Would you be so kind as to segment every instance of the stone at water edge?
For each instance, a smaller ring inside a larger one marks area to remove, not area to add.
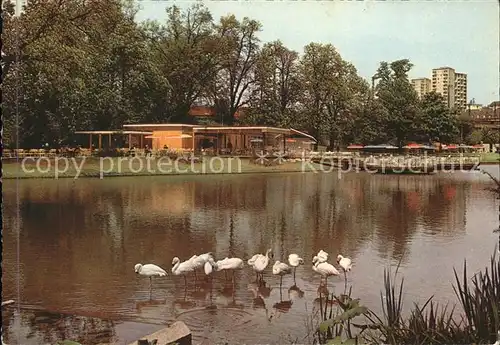
[[[139,340],[146,340],[150,342],[157,339],[157,345],[169,345],[173,344],[180,345],[192,345],[192,337],[191,332],[184,322],[180,321],[176,321],[168,327],[162,329],[152,334],[143,337]],[[129,345],[137,345],[139,341],[137,341]]]

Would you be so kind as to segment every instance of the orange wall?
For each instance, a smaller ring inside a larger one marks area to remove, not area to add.
[[[177,129],[153,131],[153,135],[154,139],[152,139],[153,143],[153,150],[159,150],[163,149],[164,145],[167,145],[169,149],[174,149],[172,150],[181,149],[192,149],[192,138],[180,138],[181,134],[187,134],[192,136],[193,132],[192,128],[179,128]]]

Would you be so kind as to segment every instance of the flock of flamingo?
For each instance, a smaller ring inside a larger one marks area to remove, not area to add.
[[[214,272],[224,271],[227,279],[227,272],[231,270],[233,274],[232,279],[234,284],[234,275],[236,270],[243,269],[245,265],[243,260],[237,257],[229,258],[227,257],[219,261],[215,261],[213,254],[209,252],[199,255],[194,255],[188,260],[181,262],[177,256],[173,258],[171,271],[174,276],[184,276],[185,285],[187,288],[187,274],[193,272],[196,280],[196,271],[203,267],[206,275],[212,277]],[[324,278],[326,285],[328,277],[333,276],[339,276],[340,273],[335,266],[327,262],[330,255],[321,249],[312,259],[312,269]],[[293,273],[294,280],[295,282],[295,272],[297,267],[304,264],[304,260],[298,254],[290,254],[288,257],[288,264],[277,260],[272,267],[272,274],[280,277],[280,290],[282,286],[283,276]],[[247,262],[248,266],[252,267],[256,273],[258,282],[263,281],[263,274],[273,257],[272,250],[268,249],[265,254],[254,254]],[[150,290],[152,287],[152,277],[163,277],[167,276],[167,272],[160,267],[154,264],[144,264],[137,263],[134,268],[136,273],[150,278]],[[337,263],[344,274],[345,281],[347,285],[347,272],[351,271],[352,267],[352,261],[348,258],[338,254]]]

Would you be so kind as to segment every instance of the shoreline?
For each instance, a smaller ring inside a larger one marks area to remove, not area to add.
[[[102,180],[109,177],[143,177],[178,176],[196,176],[231,175],[245,175],[254,174],[289,173],[304,173],[315,172],[312,170],[305,171],[299,170],[270,170],[264,171],[252,171],[230,172],[207,172],[203,173],[199,172],[171,173],[127,173],[103,174]],[[2,179],[7,180],[13,180],[20,179],[24,180],[35,179],[56,179],[53,175],[32,176],[28,176],[3,176]],[[75,175],[66,175],[58,176],[57,179],[75,179],[83,178],[96,179],[94,178],[101,179],[100,173],[94,174],[82,174],[75,178]]]
[[[78,176],[65,174],[65,175],[54,176],[54,174],[34,175],[24,175],[7,176],[3,175],[0,179],[4,180],[28,180],[41,179],[45,180],[50,179],[79,179],[83,178],[88,179],[101,179],[127,177],[160,177],[173,176],[177,177],[182,176],[204,176],[227,175],[278,174],[317,173],[319,171],[311,170],[289,169],[280,169],[264,170],[252,171],[228,172],[183,172],[161,173],[134,173],[130,172],[116,173],[106,173],[101,177],[101,173],[82,173]],[[479,164],[489,166],[500,165],[500,163],[488,162]],[[325,173],[332,173],[337,172],[342,169],[336,168],[332,169],[334,170],[322,172]],[[396,175],[411,175],[413,174],[395,173],[385,175],[395,176]],[[364,171],[351,171],[355,173],[361,173]],[[433,175],[431,174],[414,174],[412,175]],[[319,166],[317,170],[322,170]],[[436,171],[433,173],[437,173],[440,171]]]
[[[160,165],[154,166],[152,171],[150,165],[145,167],[146,160],[142,159],[127,161],[123,164],[118,158],[111,158],[104,164],[97,157],[77,162],[78,158],[72,162],[65,162],[66,165],[58,164],[57,160],[53,159],[45,160],[43,164],[39,162],[27,164],[15,161],[2,161],[2,179],[9,180],[50,179],[76,179],[83,178],[100,179],[118,177],[146,177],[169,176],[184,176],[203,175],[207,176],[220,175],[295,173],[315,173],[350,172],[330,165],[312,161],[287,161],[268,166],[254,163],[249,159],[240,159],[236,161],[230,157],[218,158],[216,162],[206,161],[195,163],[184,163],[171,165],[164,171]],[[500,165],[499,159],[495,161],[486,155],[479,165],[491,166]]]
[[[116,165],[117,160],[111,161],[109,165],[101,165],[98,159],[92,159],[80,164],[58,167],[53,160],[48,164],[42,165],[30,164],[22,165],[15,162],[2,164],[2,179],[8,180],[49,179],[77,179],[84,178],[101,179],[117,177],[146,177],[169,176],[220,175],[291,173],[300,173],[325,171],[321,164],[297,162],[287,162],[277,165],[265,166],[244,160],[235,163],[229,159],[220,160],[214,164],[205,162],[188,164],[182,163],[162,169],[158,166],[145,166],[144,160],[136,160],[134,164]]]

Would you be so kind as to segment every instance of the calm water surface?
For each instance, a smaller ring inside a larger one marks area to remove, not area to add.
[[[312,272],[310,260],[320,248],[330,253],[332,261],[338,252],[353,259],[354,269],[347,279],[353,287],[353,295],[374,310],[379,310],[384,268],[394,267],[401,261],[401,272],[405,279],[405,302],[422,301],[434,294],[437,301],[456,301],[452,288],[454,267],[461,268],[465,257],[471,274],[487,265],[497,240],[492,230],[498,226],[498,202],[493,194],[484,189],[492,183],[485,175],[478,173],[437,174],[432,176],[390,176],[347,173],[339,181],[336,174],[291,174],[90,179],[70,180],[28,180],[19,182],[20,223],[19,270],[17,265],[16,204],[16,182],[7,180],[4,185],[2,298],[18,300],[18,285],[22,307],[30,312],[7,312],[3,320],[4,338],[8,344],[27,344],[49,343],[68,336],[85,337],[87,344],[112,342],[126,344],[175,320],[182,320],[192,329],[195,343],[206,340],[211,344],[227,341],[231,343],[287,343],[305,337],[308,319],[316,308],[320,278]],[[194,277],[189,277],[187,292],[181,276],[154,280],[152,296],[149,292],[149,279],[137,277],[133,268],[136,263],[155,263],[170,271],[172,258],[178,255],[183,261],[195,254],[212,251],[218,260],[229,255],[247,259],[256,253],[263,253],[269,248],[273,249],[275,259],[285,261],[289,253],[299,253],[307,263],[297,270],[296,288],[291,277],[284,277],[281,294],[278,277],[272,277],[270,265],[265,274],[266,287],[257,289],[253,272],[248,267],[237,273],[235,286],[225,281],[223,273],[217,275],[212,286],[204,280],[195,285]],[[96,317],[102,320],[47,316],[40,310]],[[330,278],[329,291],[343,292],[343,278]],[[498,168],[494,166],[486,168],[498,176]]]

